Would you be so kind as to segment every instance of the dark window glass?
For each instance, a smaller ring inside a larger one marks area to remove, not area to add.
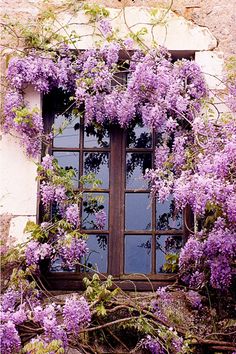
[[[147,168],[151,168],[152,166],[152,154],[150,153],[127,153],[126,158],[126,188],[129,189],[148,189],[148,183],[143,177]]]
[[[101,234],[97,235],[89,235],[88,240],[87,238],[87,243],[89,250],[88,254],[83,258],[82,263],[86,266],[82,271],[88,272],[90,268],[91,269],[101,272],[106,273],[107,271],[107,265],[108,261],[107,257],[108,253],[108,236],[106,235]]]
[[[157,203],[156,208],[156,226],[157,230],[181,229],[182,227],[182,213],[177,211],[175,207],[174,199],[170,197],[168,200],[163,203]]]
[[[126,193],[125,204],[125,230],[150,230],[152,225],[151,218],[152,213],[151,210],[151,199],[149,193]]]
[[[131,236],[125,235],[125,274],[132,273],[140,273],[147,274],[151,272],[151,237],[143,235],[129,235]]]
[[[166,258],[164,257],[168,254],[178,254],[180,251],[183,243],[182,236],[178,235],[159,235],[157,236],[156,237],[156,272],[158,273],[162,273],[166,271],[162,268],[166,262]]]
[[[107,230],[108,228],[108,224],[109,214],[108,210],[109,206],[109,194],[107,193],[84,193],[83,207],[82,216],[82,228],[86,230],[96,230],[97,228],[95,222],[95,213],[104,210],[106,214],[106,219],[105,228],[103,229]]]
[[[68,117],[63,116],[65,115],[56,115],[54,121],[54,127],[56,130],[56,134],[54,137],[53,143],[54,147],[64,147],[69,148],[73,147],[74,148],[78,148],[80,143],[79,139],[80,133],[80,122],[79,118],[74,117],[76,116],[71,115]],[[60,127],[62,131],[60,133],[59,131]]]
[[[78,187],[79,174],[79,154],[78,152],[68,151],[70,152],[56,151],[52,153],[58,161],[59,165],[67,170],[73,169],[75,173],[74,182],[74,186],[77,187]]]
[[[101,148],[108,147],[110,143],[110,135],[109,128],[101,126],[95,127],[90,125],[90,126],[85,127],[84,132],[84,147],[89,148]]]
[[[91,152],[88,152],[84,153],[84,170],[83,174],[85,175],[89,173],[93,173],[96,175],[96,179],[97,179],[101,180],[102,184],[99,186],[102,188],[108,188],[109,186],[109,153]]]

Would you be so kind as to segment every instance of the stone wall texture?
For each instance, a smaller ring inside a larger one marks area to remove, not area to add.
[[[160,1],[152,0],[90,0],[84,1],[78,0],[74,0],[74,3],[84,3],[82,2],[101,4],[105,6],[119,8],[126,6],[148,6],[153,7],[161,5],[164,5],[171,8],[175,13],[188,19],[200,26],[207,26],[213,35],[217,38],[218,44],[216,51],[220,51],[224,53],[225,57],[236,55],[236,0],[164,0]],[[18,19],[22,21],[27,20],[27,16],[31,17],[37,15],[39,6],[42,0],[0,0],[1,15],[7,14],[11,16],[17,15]],[[49,4],[54,3],[61,4],[64,0],[48,0]]]

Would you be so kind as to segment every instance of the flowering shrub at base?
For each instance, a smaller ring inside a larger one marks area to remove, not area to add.
[[[91,319],[91,313],[87,302],[84,297],[76,298],[67,298],[65,304],[61,306],[54,303],[45,306],[39,300],[37,305],[30,303],[30,296],[25,303],[21,304],[19,297],[15,298],[14,304],[12,298],[14,291],[11,290],[4,294],[2,300],[4,304],[1,307],[1,326],[0,331],[1,353],[8,354],[19,353],[22,343],[18,332],[24,327],[23,323],[31,325],[31,332],[33,339],[24,347],[25,353],[29,353],[33,352],[40,353],[40,347],[45,350],[51,348],[52,353],[58,353],[57,349],[61,348],[61,354],[68,346],[68,342],[72,332],[75,336],[80,330],[89,326]],[[8,302],[10,306],[6,307]],[[21,293],[21,296],[26,295]],[[47,351],[42,352],[49,353]]]

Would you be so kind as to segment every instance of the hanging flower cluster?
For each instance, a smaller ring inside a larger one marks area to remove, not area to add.
[[[68,270],[73,270],[76,264],[80,263],[82,258],[87,254],[88,250],[86,242],[86,235],[81,234],[80,229],[81,224],[80,215],[80,206],[82,202],[82,194],[74,192],[73,179],[75,172],[72,170],[66,170],[60,167],[56,159],[53,156],[47,155],[42,158],[42,163],[38,165],[38,178],[40,182],[40,197],[44,211],[44,215],[45,221],[38,225],[30,221],[26,226],[25,231],[31,235],[31,237],[25,248],[25,260],[27,266],[34,266],[38,271],[38,267],[43,260],[51,260],[52,263],[60,259],[60,267],[64,268]],[[91,207],[90,213],[94,215],[94,227],[100,229],[104,228],[106,220],[106,215],[104,211],[97,211]],[[84,176],[84,183],[86,183],[86,176]]]
[[[200,287],[209,282],[213,288],[222,289],[227,289],[231,286],[236,257],[235,241],[236,237],[235,228],[236,216],[235,212],[236,190],[235,184],[236,148],[236,128],[235,117],[226,115],[216,119],[206,119],[202,116],[195,117],[191,124],[191,131],[180,126],[168,134],[162,134],[162,143],[156,152],[156,168],[148,171],[146,176],[152,183],[152,193],[163,202],[171,193],[175,200],[176,205],[180,210],[190,205],[201,227],[201,233],[195,233],[187,242],[180,255],[180,268],[183,280],[193,287]]]
[[[8,290],[2,297],[2,305],[0,306],[1,316],[0,334],[1,344],[1,352],[7,354],[18,353],[22,346],[18,330],[21,324],[27,321],[34,322],[34,330],[41,333],[30,340],[24,349],[26,353],[31,353],[33,349],[40,347],[45,349],[54,343],[55,349],[64,348],[63,352],[68,345],[68,341],[71,335],[76,335],[81,330],[89,326],[91,319],[91,314],[87,301],[83,296],[79,298],[75,297],[67,298],[65,302],[62,306],[51,303],[47,305],[43,305],[39,300],[37,304],[30,303],[28,295],[28,301],[20,303],[19,295],[24,295],[14,290]],[[49,352],[52,352],[53,347]]]
[[[16,131],[22,138],[22,143],[25,147],[28,155],[35,157],[40,150],[43,133],[43,123],[42,118],[37,110],[28,108],[23,92],[28,85],[32,85],[36,90],[43,94],[50,92],[55,87],[71,93],[78,107],[83,111],[86,124],[98,123],[102,124],[106,122],[117,123],[124,128],[138,116],[142,119],[144,125],[153,128],[157,131],[169,130],[173,129],[185,120],[191,121],[200,110],[202,99],[207,96],[207,89],[202,75],[199,68],[194,61],[186,60],[179,60],[173,63],[166,49],[162,48],[151,50],[147,52],[135,51],[125,63],[119,63],[119,56],[122,49],[127,50],[130,44],[126,42],[122,43],[114,42],[105,42],[100,48],[80,52],[76,55],[63,48],[59,49],[59,54],[47,56],[33,52],[24,57],[12,58],[9,63],[7,75],[9,89],[5,97],[5,121],[4,126],[5,132]],[[127,80],[120,80],[119,75],[123,72],[127,76]]]
[[[55,57],[45,56],[41,53],[33,52],[27,56],[21,57],[13,57],[9,63],[7,73],[7,78],[9,85],[8,91],[5,96],[4,105],[4,111],[5,121],[2,129],[7,133],[17,132],[21,140],[22,145],[25,147],[27,155],[33,157],[37,157],[41,150],[41,144],[43,140],[47,140],[43,130],[43,119],[37,108],[30,108],[24,98],[24,91],[30,84],[36,90],[43,94],[47,93],[53,88],[58,87],[64,90],[70,90],[73,85],[74,80],[71,63],[71,58],[64,55],[63,50],[60,57]]]
[[[207,277],[210,277],[210,283],[213,288],[225,290],[229,288],[232,282],[233,266],[235,260],[236,250],[236,229],[228,229],[225,222],[222,218],[218,218],[214,225],[213,229],[208,234],[206,238],[201,234],[190,238],[181,253],[179,263],[180,269],[183,273],[183,280],[192,287],[199,288],[203,286],[208,281]]]
[[[85,120],[87,123],[96,122],[103,123],[107,121],[118,123],[123,127],[128,126],[130,122],[138,116],[142,119],[144,125],[153,128],[157,131],[163,131],[166,127],[170,129],[186,119],[192,121],[194,117],[200,110],[200,101],[207,96],[207,89],[199,68],[195,62],[187,60],[180,60],[173,63],[167,51],[163,48],[150,51],[146,53],[139,51],[134,52],[129,61],[128,70],[127,83],[123,84],[118,81],[118,72],[122,70],[118,62],[121,48],[118,44],[104,45],[100,50],[93,50],[87,51],[81,56],[80,63],[80,69],[77,74],[76,87],[76,96],[77,104],[83,104],[85,112]]]

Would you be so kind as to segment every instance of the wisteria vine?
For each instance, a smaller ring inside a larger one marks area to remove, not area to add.
[[[4,132],[13,134],[17,133],[28,156],[36,158],[41,152],[42,144],[49,144],[54,134],[45,134],[43,118],[37,108],[30,108],[24,93],[29,84],[41,94],[47,94],[56,88],[70,94],[72,104],[83,117],[86,125],[117,124],[124,128],[138,118],[145,126],[152,129],[160,137],[155,156],[155,168],[146,172],[146,177],[152,184],[152,196],[162,201],[173,195],[177,207],[181,210],[190,206],[195,216],[195,224],[179,258],[180,280],[192,288],[201,289],[206,285],[221,291],[229,291],[234,279],[236,249],[235,206],[236,201],[235,170],[236,162],[235,77],[231,75],[228,81],[228,106],[232,113],[221,115],[216,119],[207,116],[208,90],[200,69],[194,61],[185,59],[173,61],[167,50],[161,47],[134,50],[132,38],[116,41],[112,40],[112,28],[104,18],[97,25],[106,41],[100,47],[79,52],[72,51],[63,43],[56,52],[45,52],[34,50],[10,59],[7,71],[8,88],[4,100]],[[76,336],[90,327],[94,313],[106,314],[103,299],[115,294],[108,290],[109,286],[99,285],[96,276],[88,284],[87,300],[84,296],[70,296],[61,304],[55,303],[43,304],[42,295],[29,279],[38,275],[42,261],[56,262],[60,258],[61,266],[72,271],[88,251],[85,238],[79,231],[81,223],[79,210],[82,196],[73,192],[73,171],[61,168],[52,156],[46,155],[38,166],[39,192],[46,219],[39,225],[28,223],[25,231],[30,234],[30,239],[18,253],[22,262],[19,274],[13,272],[9,287],[2,297],[1,314],[1,351],[5,354],[19,352],[23,346],[21,332],[29,322],[35,331],[29,333],[24,346],[24,353],[64,353],[69,344],[73,346]],[[167,329],[168,318],[163,310],[171,306],[170,294],[158,289],[158,301],[154,302],[148,312],[149,320],[155,318],[158,324],[154,332],[149,322],[142,322],[142,326],[149,330],[136,346],[152,353],[192,353],[180,333],[171,328]],[[193,308],[201,308],[201,298],[196,291],[189,291],[188,300]],[[102,210],[95,213],[95,223],[101,230],[104,226],[106,216]],[[126,76],[125,82],[120,79],[121,74]],[[125,52],[125,59],[121,61],[120,56]],[[99,308],[91,310],[99,302]],[[132,312],[138,311],[134,305]]]

